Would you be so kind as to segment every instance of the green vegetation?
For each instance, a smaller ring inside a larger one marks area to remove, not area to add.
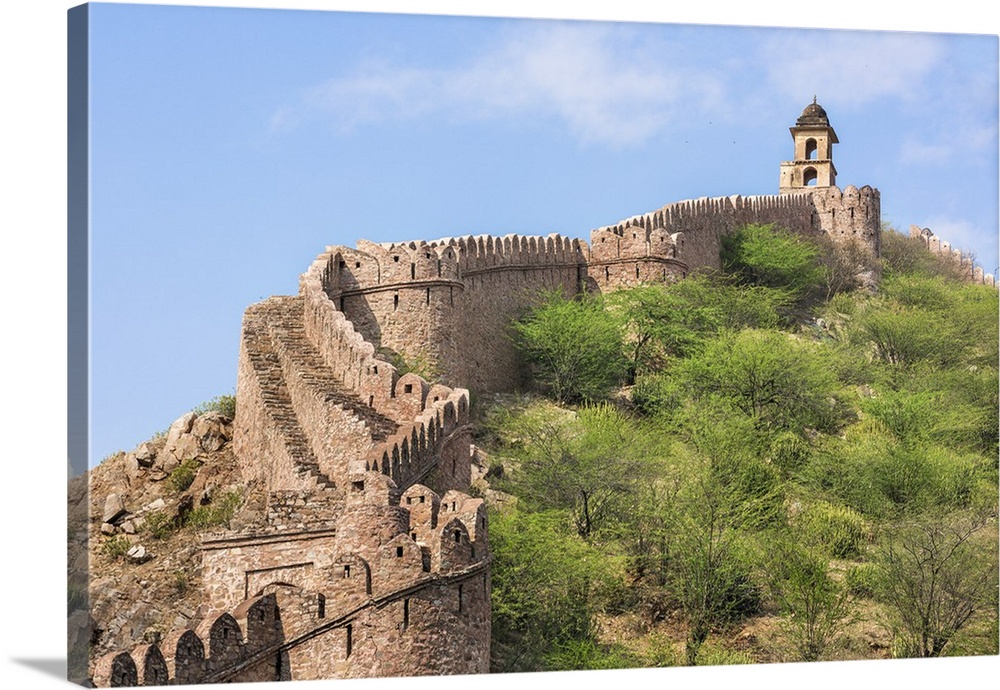
[[[226,493],[205,505],[199,505],[186,514],[183,521],[184,525],[200,529],[224,526],[228,528],[229,524],[242,501],[242,497],[239,491],[233,490]]]
[[[490,484],[518,499],[492,511],[494,669],[509,671],[850,658],[873,654],[852,627],[859,619],[878,630],[897,655],[997,654],[998,291],[960,281],[953,263],[931,255],[920,242],[886,230],[879,290],[865,291],[858,274],[873,268],[859,246],[834,255],[829,245],[794,236],[769,226],[748,226],[725,239],[721,272],[696,275],[672,284],[631,288],[597,299],[548,294],[512,328],[533,375],[537,394],[483,411],[478,440],[503,467]],[[764,619],[777,622],[772,656],[730,643],[742,627]],[[621,619],[644,632],[615,636],[597,622]]]
[[[191,586],[191,575],[189,571],[185,570],[176,570],[171,573],[170,578],[173,591],[179,596],[182,596],[187,593]]]
[[[202,403],[193,409],[192,411],[199,415],[209,412],[217,412],[230,419],[235,418],[236,400],[235,395],[221,395]]]
[[[189,488],[193,482],[197,474],[200,464],[197,460],[191,459],[186,460],[173,470],[167,478],[167,482],[171,489],[177,493],[181,493]]]
[[[798,542],[779,536],[769,547],[766,559],[766,568],[772,593],[783,615],[783,626],[800,660],[813,661],[821,659],[828,646],[841,634],[850,617],[850,590],[832,577],[828,560],[823,553],[811,549]]]
[[[166,540],[175,532],[178,526],[173,518],[165,512],[157,511],[145,515],[142,527],[142,532],[157,540]]]
[[[123,560],[132,546],[131,541],[124,535],[116,535],[105,540],[101,547],[102,552],[107,556],[113,560]]]
[[[915,522],[897,525],[886,538],[876,557],[883,574],[877,596],[888,605],[892,629],[899,642],[900,656],[934,657],[941,655],[955,636],[966,628],[977,614],[987,609],[995,617],[998,578],[996,528],[985,516],[973,513],[944,516],[925,515]]]
[[[820,285],[824,278],[824,269],[818,260],[820,253],[820,247],[802,237],[770,225],[747,225],[730,234],[723,237],[720,257],[724,271],[735,276],[742,282],[755,285],[787,290],[795,294],[802,294]]]
[[[603,399],[621,379],[627,367],[619,322],[605,307],[602,300],[595,298],[564,299],[560,292],[542,295],[542,303],[513,325],[516,338],[532,372],[533,380],[556,400],[564,403]]]

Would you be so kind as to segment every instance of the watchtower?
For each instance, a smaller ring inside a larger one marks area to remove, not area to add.
[[[830,187],[836,185],[836,169],[832,160],[832,150],[833,144],[839,143],[837,136],[829,121],[826,111],[817,103],[815,95],[813,102],[806,107],[790,131],[794,142],[794,160],[782,162],[780,168],[779,194],[786,194],[796,192],[815,187]]]

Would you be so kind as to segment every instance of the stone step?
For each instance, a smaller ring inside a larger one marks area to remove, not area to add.
[[[300,297],[275,297],[265,302],[268,325],[272,337],[282,344],[297,376],[315,391],[316,395],[328,403],[336,405],[354,417],[366,427],[373,442],[380,443],[396,432],[399,426],[396,422],[367,405],[346,388],[332,368],[327,365],[322,356],[306,335],[304,324],[304,300]]]
[[[335,488],[335,482],[321,472],[317,461],[291,404],[291,399],[285,384],[279,361],[265,321],[261,319],[259,313],[248,312],[244,334],[244,340],[250,361],[257,375],[265,410],[281,433],[282,440],[289,455],[295,464],[296,473],[320,490]]]

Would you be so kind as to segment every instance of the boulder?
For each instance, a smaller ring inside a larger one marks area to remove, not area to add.
[[[138,465],[145,468],[151,467],[154,463],[157,455],[156,450],[147,442],[143,442],[134,452],[134,456]]]
[[[199,448],[205,452],[213,452],[222,448],[232,437],[231,425],[227,417],[218,412],[213,411],[201,415],[194,420],[190,433],[197,441]]]
[[[165,509],[167,505],[166,502],[163,498],[159,498],[142,507],[139,512],[142,514],[146,514],[152,512],[161,511]]]
[[[194,412],[188,412],[173,422],[169,428],[163,449],[157,454],[156,463],[163,472],[169,473],[185,460],[195,457],[199,451],[197,439],[190,434],[196,416]]]
[[[103,511],[102,522],[107,523],[112,523],[127,513],[122,497],[116,493],[111,493],[106,497]]]
[[[126,554],[126,558],[133,563],[143,563],[153,557],[148,552],[143,545],[137,544],[130,548]]]

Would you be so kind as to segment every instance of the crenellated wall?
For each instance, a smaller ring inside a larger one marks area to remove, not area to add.
[[[945,257],[954,262],[971,282],[988,285],[996,286],[996,279],[993,273],[986,273],[981,266],[976,265],[974,255],[969,252],[965,252],[959,248],[952,247],[951,243],[938,237],[928,228],[921,228],[915,225],[911,225],[909,233],[911,237],[920,239],[931,252]]]
[[[352,484],[333,527],[289,530],[283,520],[260,532],[207,534],[204,540],[204,580],[212,583],[205,595],[218,612],[205,618],[193,629],[173,630],[158,643],[104,656],[95,663],[94,682],[99,687],[151,684],[254,681],[488,672],[489,657],[489,554],[483,501],[453,490],[441,497],[424,485],[413,485],[401,496],[391,479],[373,471]],[[439,506],[443,503],[454,507],[441,522],[419,506]],[[288,493],[285,497],[290,506],[296,498]]]
[[[541,292],[560,291],[567,296],[586,291],[609,291],[638,284],[682,279],[696,269],[718,268],[721,238],[743,225],[772,223],[806,235],[827,235],[837,244],[857,242],[871,254],[872,280],[877,280],[881,205],[877,189],[848,186],[842,191],[834,186],[786,195],[709,198],[679,202],[591,231],[591,243],[559,236],[476,236],[404,243],[376,244],[361,239],[356,249],[329,247],[302,278],[300,292],[307,300],[307,319],[349,330],[371,347],[361,351],[351,338],[322,336],[320,328],[310,328],[311,337],[322,347],[342,350],[348,342],[349,352],[334,351],[329,358],[349,365],[344,377],[372,377],[377,367],[386,378],[378,383],[358,382],[357,393],[386,414],[398,414],[387,391],[395,373],[385,374],[387,350],[438,375],[443,382],[481,392],[516,389],[525,383],[510,328],[510,323],[535,303]]]
[[[375,349],[395,353],[451,385],[483,389],[500,386],[517,367],[505,328],[541,291],[562,290],[566,295],[578,292],[587,258],[585,243],[554,235],[533,238],[510,235],[498,238],[486,236],[391,244],[359,241],[357,250],[335,247],[319,260],[323,268],[315,270],[329,303],[339,310]]]
[[[857,241],[879,256],[879,199],[877,190],[852,187],[773,196],[702,199],[677,203],[591,232],[591,244],[565,237],[479,236],[390,244],[359,241],[357,248],[327,247],[300,277],[298,295],[270,298],[247,309],[242,325],[233,449],[245,480],[265,482],[269,497],[266,520],[253,530],[203,535],[202,576],[205,603],[219,613],[205,618],[196,629],[172,632],[159,643],[100,658],[94,668],[94,684],[222,682],[488,672],[490,636],[490,555],[484,502],[466,494],[472,478],[469,393],[515,389],[524,382],[509,324],[535,303],[541,292],[561,291],[565,295],[613,290],[639,283],[683,279],[693,270],[718,267],[721,237],[746,223],[773,223],[807,235],[825,233],[836,242]],[[426,376],[396,369],[397,355]]]
[[[527,237],[512,235],[497,238],[485,236],[438,240],[435,244],[455,250],[459,258],[458,268],[464,285],[460,306],[461,319],[456,340],[461,346],[454,362],[444,367],[465,386],[476,391],[506,389],[523,384],[509,325],[538,299],[540,292],[560,291],[566,296],[578,293],[585,276],[587,249],[584,242],[553,234],[545,237]]]

